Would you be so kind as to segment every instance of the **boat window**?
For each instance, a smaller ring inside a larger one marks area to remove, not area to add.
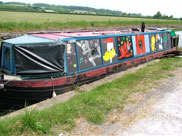
[[[8,48],[6,48],[5,54],[6,60],[9,64],[10,61],[10,49]]]
[[[98,53],[97,48],[94,47],[94,49],[93,47],[91,53],[94,58]]]
[[[117,37],[118,47],[119,55],[118,53],[119,60],[127,59],[128,58],[133,57],[133,49],[132,40],[131,36],[119,36],[121,37]],[[139,43],[141,44],[143,43]],[[139,45],[141,46],[143,45]]]
[[[101,52],[100,44],[100,40],[98,39],[90,39],[88,40],[81,40],[77,41],[77,45],[78,55],[80,70],[83,70],[98,66],[102,65]]]
[[[77,60],[75,47],[75,43],[66,43],[66,59],[67,65],[68,73],[70,73],[78,71]]]
[[[117,61],[117,57],[116,46],[116,39],[114,38],[108,37],[110,38],[103,38],[102,40],[102,44],[103,58],[104,64],[107,64]]]
[[[4,60],[4,64],[5,68],[11,69],[10,68],[10,48],[4,46],[4,55],[5,59]]]

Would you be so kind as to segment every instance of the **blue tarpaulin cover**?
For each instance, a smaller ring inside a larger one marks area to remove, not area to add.
[[[59,44],[57,41],[45,38],[38,37],[29,35],[25,35],[23,36],[3,41],[2,45],[5,50],[5,47],[7,51],[9,50],[10,57],[6,57],[8,52],[5,51],[2,57],[9,60],[5,61],[8,63],[6,68],[6,72],[8,69],[8,73],[12,73],[18,75],[23,75],[42,74],[55,73],[59,72],[60,73],[64,72],[64,54],[65,46],[59,42]]]
[[[31,44],[34,43],[32,44],[45,43],[52,43],[56,42],[56,41],[45,38],[37,37],[29,35],[25,35],[23,36],[11,39],[5,40],[3,42],[16,45],[21,44]]]

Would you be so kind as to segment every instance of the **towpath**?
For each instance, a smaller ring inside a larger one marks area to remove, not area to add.
[[[118,110],[115,110],[109,113],[107,117],[105,122],[101,125],[95,125],[86,121],[85,119],[81,118],[76,121],[77,126],[72,132],[66,133],[68,132],[63,132],[59,135],[65,136],[69,135],[96,136],[126,136],[135,135],[140,136],[144,135],[155,136],[171,135],[178,136],[182,136],[182,69],[174,70],[174,77],[170,77],[164,80],[160,80],[161,85],[154,89],[147,91],[147,93],[138,93],[131,95],[131,99],[135,100],[135,104],[128,104],[122,111]]]

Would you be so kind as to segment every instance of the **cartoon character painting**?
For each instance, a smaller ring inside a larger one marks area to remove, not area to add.
[[[77,62],[75,48],[75,43],[66,43],[66,50],[67,62],[68,72],[76,72],[78,70],[77,66]]]
[[[166,47],[171,48],[171,35],[172,34],[168,33],[168,45],[167,43],[168,46]]]
[[[139,35],[135,36],[136,41],[136,45],[137,55],[144,54],[146,52],[145,47],[145,40],[144,35]]]
[[[106,44],[106,48],[107,48],[105,52],[103,57],[104,61],[109,61],[111,64],[113,62],[113,58],[116,56],[116,52],[114,46],[114,42],[113,38],[108,38],[104,41],[102,41],[103,45],[104,47],[105,45],[104,44]]]
[[[68,55],[73,54],[73,48],[72,44],[67,44],[66,49],[67,47],[67,54],[70,54]]]
[[[101,58],[101,53],[100,49],[99,40],[82,40],[77,42],[77,46],[81,48],[81,50],[79,49],[81,52],[81,54],[79,54],[80,62],[80,66],[81,64],[82,63],[84,63],[88,65],[90,64],[87,64],[88,63],[88,60],[92,65],[93,66],[97,66],[96,62],[94,61],[98,58]]]
[[[163,40],[163,45],[164,47],[162,48],[166,48],[164,49],[169,48],[171,47],[171,37],[170,33],[163,33],[163,38],[162,42]]]
[[[121,59],[125,59],[133,56],[133,50],[131,36],[120,36],[122,37],[118,37],[118,42],[119,56],[120,61]]]
[[[164,33],[163,40],[164,48],[167,48],[168,44],[168,36],[165,34]]]
[[[154,52],[156,49],[155,45],[156,39],[155,41],[155,36],[151,36],[151,50]]]
[[[158,33],[156,36],[156,41],[157,47],[160,51],[161,50],[163,49],[162,42],[162,35],[161,37]]]

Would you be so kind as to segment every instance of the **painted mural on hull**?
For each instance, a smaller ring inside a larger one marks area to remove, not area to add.
[[[119,55],[118,53],[119,60],[127,59],[128,58],[133,57],[133,49],[131,36],[121,36],[117,38],[118,44],[118,49]]]
[[[163,50],[163,35],[161,34],[151,34],[150,37],[150,43],[151,51],[153,52],[161,50]]]
[[[157,50],[156,47],[156,38],[155,34],[151,34],[150,37],[150,41],[151,51],[154,52]]]
[[[69,72],[74,72],[78,71],[77,62],[77,58],[76,54],[75,43],[66,43],[66,54],[67,64],[68,72],[71,73]]]
[[[104,64],[107,64],[117,61],[116,46],[116,42],[115,38],[103,38],[102,41],[102,46],[103,56],[103,60]]]
[[[156,49],[159,50],[163,50],[163,41],[162,43],[163,39],[162,34],[156,34]]]
[[[163,36],[163,43],[164,49],[172,48],[171,47],[171,37],[170,33],[164,33]]]
[[[137,55],[141,55],[145,53],[146,52],[145,45],[145,39],[144,35],[137,35],[135,36],[136,44],[136,49]]]
[[[125,60],[129,58],[133,58],[142,55],[151,54],[149,53],[160,51],[171,48],[171,39],[170,33],[165,32],[165,33],[154,33],[142,35],[132,35],[122,36],[112,37],[108,37],[93,39],[88,39],[78,40],[73,43],[67,43],[66,52],[67,56],[67,69],[68,73],[77,72],[77,71],[86,70],[97,67],[107,64],[112,64],[110,63],[118,62],[118,60]]]
[[[101,52],[100,44],[100,40],[98,39],[91,39],[89,40],[80,40],[76,42],[77,46],[78,54],[78,58],[80,69],[81,70],[89,69],[90,68],[102,65]]]

